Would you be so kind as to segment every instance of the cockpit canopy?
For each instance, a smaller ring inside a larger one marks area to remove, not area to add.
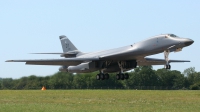
[[[168,34],[168,36],[173,37],[177,37],[175,38],[179,37],[174,34]]]

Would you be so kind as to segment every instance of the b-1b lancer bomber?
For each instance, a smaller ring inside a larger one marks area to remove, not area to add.
[[[192,44],[194,41],[190,39],[186,38],[181,38],[173,34],[160,34],[162,35],[155,36],[134,44],[118,48],[108,50],[86,53],[84,53],[78,50],[67,37],[63,35],[59,37],[63,49],[63,53],[35,53],[38,54],[60,54],[60,56],[65,58],[55,59],[46,59],[24,60],[8,60],[5,62],[26,62],[26,64],[33,65],[56,65],[61,66],[58,71],[61,71],[73,73],[85,73],[90,72],[99,71],[99,74],[96,75],[96,79],[99,80],[109,79],[109,74],[107,73],[117,72],[116,77],[117,80],[121,80],[128,79],[129,77],[128,73],[123,74],[125,72],[132,69],[136,68],[137,66],[150,65],[165,65],[166,70],[171,68],[170,63],[179,62],[189,62],[191,61],[183,60],[171,60],[168,58],[170,52],[177,52],[182,50],[182,48],[186,47]],[[159,59],[145,57],[147,56],[157,54],[159,53],[164,53],[164,59]]]

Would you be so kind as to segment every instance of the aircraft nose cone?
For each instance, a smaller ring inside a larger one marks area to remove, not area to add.
[[[194,43],[194,41],[190,39],[187,39],[184,44],[187,46],[188,46]]]

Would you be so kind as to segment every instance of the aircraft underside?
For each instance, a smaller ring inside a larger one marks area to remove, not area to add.
[[[117,80],[121,80],[128,79],[129,77],[128,73],[123,74],[125,72],[132,69],[137,67],[137,63],[136,60],[130,60],[128,61],[98,61],[82,63],[80,65],[74,66],[65,67],[65,66],[62,67],[58,70],[62,71],[74,73],[87,73],[96,71],[100,71],[100,73],[96,75],[96,79],[99,80],[109,79],[109,73],[118,72],[120,73],[116,74],[116,78]]]
[[[100,73],[96,75],[96,79],[99,80],[104,80],[109,79],[109,73],[119,72],[116,75],[116,79],[119,80],[129,79],[129,74],[127,73],[123,73],[125,72],[132,69],[136,68],[138,66],[138,62],[140,66],[140,64],[146,62],[151,62],[152,60],[141,61],[135,60],[117,61],[105,61],[101,60],[103,61],[91,61],[79,64],[80,65],[74,66],[62,66],[59,70],[61,71],[73,73],[87,73],[97,71],[101,72]],[[171,69],[171,67],[168,56],[169,56],[170,51],[164,51],[164,56],[165,58],[161,63],[162,65],[164,60],[165,66],[166,69]],[[156,60],[153,60],[153,62],[159,63],[158,62],[160,61]],[[149,65],[147,64],[145,63],[145,65]]]

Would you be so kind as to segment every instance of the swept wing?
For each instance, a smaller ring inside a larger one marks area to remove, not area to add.
[[[27,60],[8,60],[5,62],[26,62],[26,64],[33,65],[63,65],[67,66],[72,65],[77,65],[84,62],[91,61],[96,61],[100,59],[98,58],[65,58],[63,59],[43,59]]]
[[[93,61],[97,61],[102,59],[95,57],[93,58],[72,58],[56,59],[43,59],[27,60],[8,60],[5,62],[26,62],[26,64],[33,65],[63,65],[67,66],[72,65],[76,65],[80,64],[84,62]],[[138,65],[142,66],[145,65],[165,65],[166,63],[167,62],[163,59],[149,58],[145,58],[143,59],[138,59],[137,61]],[[170,63],[181,62],[191,62],[188,60],[169,60]],[[107,60],[102,60],[105,61]]]
[[[166,63],[167,62],[163,59],[149,58],[145,58],[143,59],[137,60],[137,62],[139,66],[148,65],[165,65]],[[169,60],[169,63],[183,62],[191,62],[188,60]]]

